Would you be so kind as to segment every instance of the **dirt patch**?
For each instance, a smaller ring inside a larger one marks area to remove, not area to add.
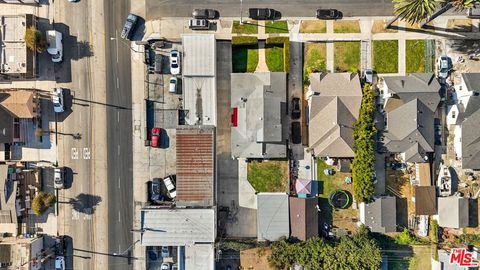
[[[414,189],[409,180],[410,174],[407,168],[405,172],[396,170],[386,169],[386,192],[397,197],[397,222],[399,226],[406,226],[410,216],[414,215],[415,211],[415,206],[412,198],[414,195]]]
[[[395,29],[386,29],[385,30],[384,25],[389,21],[385,19],[386,20],[376,20],[373,22],[372,29],[372,33],[395,33],[399,31]],[[397,21],[392,24],[393,27],[397,27],[398,25],[398,21]]]
[[[267,259],[271,252],[270,248],[256,248],[252,249],[244,250],[240,252],[240,269],[257,270],[271,270],[269,269],[275,270],[269,264]]]
[[[326,21],[322,20],[307,20],[305,21],[301,21],[300,28],[300,33],[326,33]]]
[[[447,26],[447,30],[445,31],[452,32],[471,32],[472,30],[472,20],[470,19],[448,19]]]

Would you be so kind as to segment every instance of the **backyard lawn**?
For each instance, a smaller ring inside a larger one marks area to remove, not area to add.
[[[431,72],[431,70],[427,70],[427,66],[428,67],[432,68],[434,64],[434,52],[430,59],[426,59],[426,42],[428,41],[422,40],[406,40],[406,73],[413,73],[417,72],[421,73],[426,72]],[[428,60],[431,63],[427,63]]]
[[[334,67],[337,72],[356,72],[359,70],[360,60],[360,42],[352,41],[354,42],[334,42]]]
[[[265,24],[265,33],[288,33],[288,25],[287,21],[266,21]]]
[[[374,70],[378,73],[398,73],[398,40],[373,40],[373,66]]]
[[[232,33],[245,34],[256,34],[258,33],[258,29],[257,22],[255,21],[249,22],[245,22],[242,24],[240,24],[240,21],[233,21]]]
[[[334,21],[333,25],[334,27],[334,33],[359,33],[361,32],[360,28],[359,21],[355,20],[341,20],[337,21]]]
[[[300,33],[326,33],[326,21],[324,20],[309,20],[303,21],[302,19],[300,26]]]
[[[288,161],[265,161],[261,162],[255,161],[251,161],[248,165],[247,179],[257,192],[288,192]]]
[[[258,62],[258,46],[253,46],[232,46],[232,70],[234,73],[249,72],[255,72]]]
[[[319,72],[326,71],[326,43],[305,43],[305,49],[304,56],[305,60],[304,67],[304,79],[308,78],[309,74],[315,72]]]
[[[283,46],[279,45],[267,45],[265,48],[265,58],[269,71],[274,72],[281,72],[285,71],[284,66],[284,58],[283,56],[284,54],[283,50],[284,50]]]

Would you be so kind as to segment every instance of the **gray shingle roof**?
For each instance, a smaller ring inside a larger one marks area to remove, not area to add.
[[[462,78],[469,91],[475,91],[480,92],[480,73],[462,73]]]
[[[0,143],[12,143],[13,141],[13,123],[14,117],[6,110],[2,108],[0,108],[0,128],[1,126],[0,133]]]
[[[480,114],[480,110],[477,111],[464,120],[462,124],[462,168],[475,169],[480,169]]]
[[[394,232],[396,231],[396,198],[394,197],[385,196],[377,198],[372,202],[368,203],[360,203],[360,219],[363,224],[371,229],[372,232],[377,232],[381,233]]]
[[[469,204],[467,198],[462,198],[455,196],[451,196],[449,197],[438,197],[438,206],[439,226],[443,227],[452,228],[463,228],[468,226],[469,220]]]
[[[289,235],[289,212],[288,195],[285,193],[257,193],[257,236],[258,240],[266,240],[275,241],[283,236],[288,237]]]

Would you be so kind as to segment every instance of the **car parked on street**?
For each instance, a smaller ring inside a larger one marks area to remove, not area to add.
[[[55,88],[51,97],[53,105],[54,111],[55,113],[59,113],[64,112],[65,108],[64,103],[64,93],[63,88]]]
[[[180,74],[180,54],[178,50],[172,50],[170,53],[170,71],[172,75],[176,75]]]
[[[249,11],[249,18],[256,20],[274,20],[279,18],[279,12],[277,12],[273,9],[269,8],[250,8]]]
[[[291,118],[294,119],[299,119],[301,115],[300,102],[300,98],[294,97],[296,98],[292,98],[292,102],[291,107],[292,105],[291,114]]]
[[[316,14],[316,16],[318,19],[329,20],[341,19],[342,17],[342,13],[339,11],[335,9],[317,9]]]
[[[212,9],[194,9],[192,13],[192,17],[196,19],[213,19],[217,18],[217,11]]]
[[[160,140],[161,133],[161,129],[157,127],[155,127],[151,129],[151,133],[150,146],[154,148],[159,148],[161,143],[161,138]]]
[[[189,29],[196,30],[209,30],[210,28],[210,22],[206,19],[190,19],[189,22]]]
[[[137,16],[133,14],[129,14],[127,17],[127,18],[121,33],[121,38],[125,39],[130,40],[133,34],[138,18]]]
[[[163,181],[167,189],[169,197],[172,199],[176,198],[176,189],[174,184],[173,177],[172,176],[168,176],[164,178]]]
[[[449,73],[452,68],[451,60],[448,56],[444,55],[439,58],[437,62],[438,73],[438,77],[444,79],[445,79],[448,77]]]
[[[61,168],[54,168],[54,188],[57,189],[63,189],[64,187],[64,176],[63,169]]]

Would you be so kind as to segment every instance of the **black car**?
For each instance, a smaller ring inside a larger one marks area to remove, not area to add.
[[[276,15],[279,13],[274,10],[275,9],[265,8],[250,8],[249,11],[249,18],[256,20],[274,20],[278,18],[280,16]]]
[[[342,17],[342,13],[335,9],[317,9],[316,13],[316,17],[319,19],[329,20],[334,19],[339,19]]]
[[[154,202],[157,201],[159,201],[161,197],[161,189],[160,184],[161,186],[161,180],[157,178],[155,178],[151,181],[150,188],[150,200]]]
[[[298,98],[293,98],[292,100],[292,104],[291,115],[292,119],[299,119],[301,115],[300,104],[300,99]]]
[[[294,144],[300,144],[301,142],[301,129],[300,122],[292,122],[291,125],[291,142]]]
[[[126,22],[124,26],[121,34],[121,38],[130,40],[135,28],[138,18],[137,16],[133,14],[129,14],[127,18]]]
[[[196,19],[215,19],[217,16],[217,11],[212,9],[194,9],[192,13],[192,17]]]

